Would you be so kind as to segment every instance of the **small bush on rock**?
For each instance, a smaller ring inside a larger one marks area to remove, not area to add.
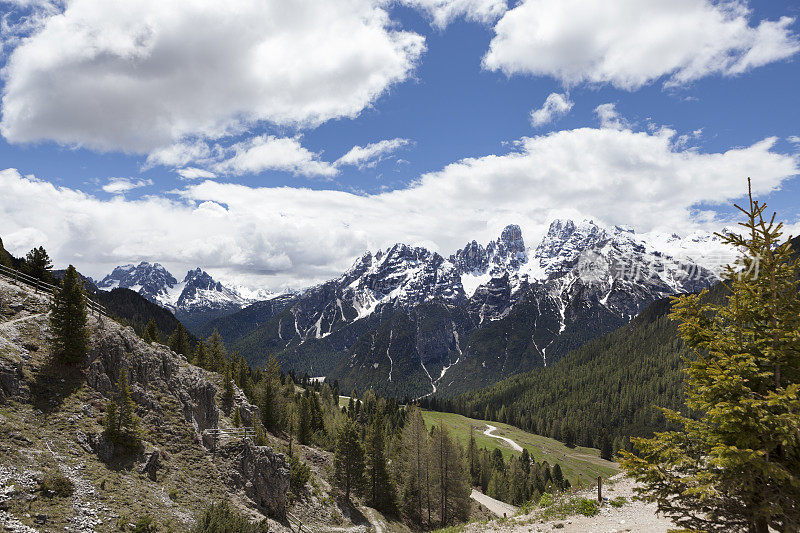
[[[244,515],[232,508],[228,502],[222,502],[210,505],[198,518],[197,522],[191,533],[268,533],[269,529],[268,522],[264,520],[258,523],[253,523]]]
[[[53,496],[68,497],[72,495],[74,491],[74,486],[73,482],[59,471],[54,469],[46,473],[40,482],[40,490],[45,494],[49,496]]]

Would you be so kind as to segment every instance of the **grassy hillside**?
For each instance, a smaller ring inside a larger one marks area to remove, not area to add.
[[[530,433],[504,423],[490,422],[498,429],[492,434],[510,438],[527,450],[536,462],[547,461],[551,466],[557,463],[561,466],[563,473],[573,486],[588,485],[596,480],[597,476],[607,477],[620,472],[615,463],[601,459],[597,449],[581,447],[569,448],[562,443],[553,439]],[[483,434],[487,427],[487,422],[456,414],[431,411],[424,411],[423,416],[428,426],[444,424],[465,448],[470,439],[470,427],[474,428],[474,434],[478,448],[500,449],[507,460],[512,454],[519,455],[509,444],[501,440]]]

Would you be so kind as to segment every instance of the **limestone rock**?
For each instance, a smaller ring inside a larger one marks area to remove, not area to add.
[[[262,510],[273,517],[280,518],[284,517],[288,490],[290,481],[290,471],[284,455],[276,452],[270,447],[255,445],[250,439],[230,440],[218,448],[217,453],[221,466],[220,470],[225,473],[227,485],[234,490],[240,490]]]

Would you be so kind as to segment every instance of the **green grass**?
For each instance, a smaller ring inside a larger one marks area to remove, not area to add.
[[[510,438],[528,451],[536,462],[547,461],[551,466],[556,463],[560,465],[565,476],[573,486],[588,486],[595,482],[598,476],[608,477],[620,472],[616,464],[600,458],[598,449],[581,447],[569,448],[559,441],[524,431],[518,428],[497,422],[489,422],[498,429],[493,434]],[[423,417],[429,428],[434,425],[444,424],[456,439],[464,446],[468,445],[470,434],[470,428],[474,427],[474,434],[478,447],[492,450],[496,448],[501,450],[506,460],[512,455],[520,455],[509,444],[501,440],[484,435],[483,431],[487,428],[487,422],[480,420],[468,418],[461,415],[431,411],[423,411]]]

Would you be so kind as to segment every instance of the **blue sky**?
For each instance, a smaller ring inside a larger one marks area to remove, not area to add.
[[[2,109],[0,163],[0,185],[0,237],[17,254],[42,241],[59,262],[72,262],[96,276],[125,261],[158,260],[178,270],[198,264],[251,285],[301,285],[332,276],[362,251],[401,241],[429,246],[448,254],[470,239],[487,240],[508,222],[520,223],[533,241],[553,216],[591,217],[610,224],[630,224],[640,231],[710,231],[730,222],[730,201],[740,199],[749,172],[761,196],[793,225],[800,219],[800,186],[797,175],[800,128],[799,5],[793,2],[709,3],[704,0],[656,1],[586,2],[578,17],[554,0],[530,0],[509,6],[499,0],[411,0],[393,3],[346,0],[347,8],[326,14],[324,4],[289,1],[285,35],[263,41],[279,25],[252,21],[278,13],[241,0],[250,21],[225,13],[217,35],[187,34],[185,49],[166,38],[192,27],[173,20],[213,15],[199,0],[190,8],[145,1],[133,9],[102,10],[91,0],[45,2],[4,1]],[[541,124],[532,125],[531,112],[542,107],[551,93],[572,106]],[[383,154],[351,165],[339,159],[352,149],[382,141],[389,146]],[[210,179],[182,179],[179,169],[201,169]],[[255,89],[246,85],[253,69],[269,72]],[[237,25],[258,35],[255,42],[237,42]],[[75,37],[69,23],[99,30]],[[204,155],[187,156],[189,146],[203,146]],[[178,160],[156,155],[171,147]],[[649,42],[656,29],[664,32],[663,40]],[[23,205],[34,212],[22,220]],[[632,13],[636,24],[619,19]]]

